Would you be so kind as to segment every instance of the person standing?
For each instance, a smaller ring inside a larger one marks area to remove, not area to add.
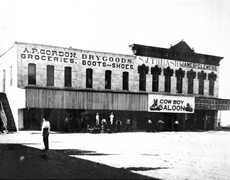
[[[150,119],[148,119],[147,124],[147,131],[150,132],[152,131],[152,120]]]
[[[177,120],[175,121],[174,122],[174,131],[178,131],[179,129],[179,121]]]
[[[43,117],[42,128],[42,132],[44,147],[45,145],[45,150],[49,150],[49,140],[50,126],[50,122],[44,118]]]
[[[110,128],[112,132],[114,128],[114,115],[112,111],[109,117],[110,117]]]
[[[64,126],[65,132],[69,132],[69,119],[67,115],[64,120]]]
[[[96,124],[95,122],[97,128],[98,126],[99,128],[100,123],[99,114],[97,111],[96,116]]]

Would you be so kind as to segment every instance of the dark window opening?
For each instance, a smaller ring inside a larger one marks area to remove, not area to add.
[[[209,83],[209,95],[213,96],[214,94],[214,90],[215,82],[217,77],[215,73],[211,72],[213,73],[209,73],[208,75]]]
[[[52,65],[47,65],[47,86],[54,86],[54,66]]]
[[[65,73],[64,77],[65,87],[71,87],[72,85],[72,68],[70,67],[65,67],[65,72],[63,73]]]
[[[92,88],[93,80],[93,70],[91,69],[86,69],[86,88]]]
[[[105,73],[105,89],[111,89],[111,71],[110,70],[106,70]]]
[[[29,63],[28,66],[28,84],[31,85],[36,85],[36,64],[32,63]]]
[[[152,91],[157,92],[159,89],[159,76],[161,73],[161,68],[160,68],[157,66],[156,65],[153,69],[153,67],[151,68],[152,80]]]
[[[182,93],[183,89],[183,78],[185,74],[185,73],[180,67],[179,70],[176,70],[176,76],[177,80],[176,87],[177,93]]]
[[[123,72],[123,90],[129,90],[129,73],[127,72]]]
[[[196,72],[195,72],[192,70],[191,70],[187,72],[188,84],[188,94],[193,94],[194,84],[194,79],[196,76]]]
[[[166,67],[168,68],[164,69],[165,83],[165,92],[170,92],[171,90],[171,76],[173,75],[173,71],[170,67]]]
[[[198,73],[199,84],[199,88],[198,93],[201,95],[205,94],[204,93],[204,81],[206,78],[206,73],[205,73],[202,71]]]
[[[139,90],[142,91],[146,91],[146,74],[148,73],[149,69],[149,67],[148,67],[143,64],[144,65],[138,66],[139,80]]]

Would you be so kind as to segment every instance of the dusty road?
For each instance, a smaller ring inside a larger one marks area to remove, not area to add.
[[[123,168],[139,174],[162,179],[173,179],[177,180],[188,179],[219,179],[224,180],[230,179],[230,144],[228,143],[230,139],[230,132],[224,131],[210,131],[208,132],[172,132],[150,133],[141,132],[131,133],[96,134],[84,134],[78,133],[70,134],[52,133],[50,136],[50,148],[53,150],[65,150],[69,156],[100,163],[117,168]],[[42,140],[41,135],[39,131],[20,131],[22,132],[4,135],[0,135],[0,143],[16,143],[39,149],[43,149]],[[85,153],[73,153],[77,150]]]

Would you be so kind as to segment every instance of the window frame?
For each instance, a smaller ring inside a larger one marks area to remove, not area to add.
[[[34,63],[29,63],[28,66],[28,85],[36,85],[36,64]]]
[[[89,68],[87,68],[86,71],[86,88],[93,88],[93,69]]]
[[[106,70],[105,73],[105,89],[111,89],[111,83],[112,71],[110,70]]]
[[[68,88],[72,87],[72,67],[68,66],[67,66],[65,67],[64,68],[64,86]]]
[[[129,90],[129,72],[126,71],[122,73],[122,78],[123,80],[122,83],[123,81],[122,85],[122,89],[125,90]]]
[[[47,72],[46,76],[47,74],[47,86],[54,86],[54,67],[55,69],[54,65],[47,65],[47,69],[46,74]]]

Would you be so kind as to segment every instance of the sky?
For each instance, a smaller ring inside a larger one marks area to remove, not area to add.
[[[0,54],[8,48],[16,41],[23,42],[44,44],[90,50],[128,54],[132,54],[129,45],[134,43],[152,46],[168,48],[182,40],[186,41],[188,45],[198,53],[214,55],[224,57],[220,64],[220,74],[219,97],[222,98],[230,99],[230,85],[228,85],[230,58],[230,1],[228,0],[0,0]]]

